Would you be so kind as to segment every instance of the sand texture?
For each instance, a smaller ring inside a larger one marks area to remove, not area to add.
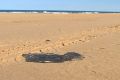
[[[120,78],[120,14],[0,14],[0,80],[119,80]],[[70,62],[56,63],[33,63],[25,62],[24,57],[23,59],[22,54],[33,53],[41,53],[39,52],[52,53],[61,54],[61,55],[67,52],[76,52],[82,54],[85,58],[82,60],[74,61]]]

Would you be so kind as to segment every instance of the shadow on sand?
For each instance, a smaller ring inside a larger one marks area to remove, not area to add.
[[[85,57],[78,53],[74,52],[68,52],[63,55],[56,54],[52,53],[35,53],[23,54],[22,56],[25,58],[26,62],[31,62],[44,63],[61,63],[67,61],[80,60],[82,60],[84,57],[85,59]]]

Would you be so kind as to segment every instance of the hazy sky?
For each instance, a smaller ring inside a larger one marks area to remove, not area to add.
[[[28,9],[33,10],[33,9],[38,10],[91,10],[106,11],[120,11],[120,0],[0,0],[0,9],[23,9],[21,10],[26,9],[24,10]]]

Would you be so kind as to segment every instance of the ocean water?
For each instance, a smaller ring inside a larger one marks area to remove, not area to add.
[[[0,10],[0,13],[38,13],[51,14],[77,14],[81,13],[88,14],[94,14],[107,13],[120,13],[120,12],[108,11],[73,11],[59,10]]]

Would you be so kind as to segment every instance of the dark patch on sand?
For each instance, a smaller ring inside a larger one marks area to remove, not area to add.
[[[23,54],[22,56],[25,58],[26,62],[32,62],[45,63],[59,63],[67,61],[80,60],[82,60],[84,57],[85,59],[85,57],[78,53],[72,52],[68,52],[63,55],[56,54],[52,53],[35,53]]]
[[[50,42],[52,40],[45,40],[46,42]]]

